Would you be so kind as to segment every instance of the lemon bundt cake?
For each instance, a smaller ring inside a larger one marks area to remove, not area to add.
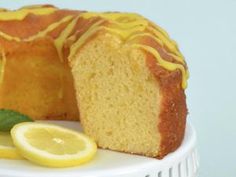
[[[186,63],[176,44],[163,29],[141,16],[133,13],[98,13],[64,10],[60,10],[52,6],[32,6],[13,11],[1,10],[0,15],[1,72],[0,99],[0,107],[14,109],[38,119],[50,119],[77,120],[79,114],[82,126],[85,132],[97,142],[98,146],[102,148],[160,158],[179,147],[184,136],[187,111],[185,95],[186,81],[188,77],[188,72]]]

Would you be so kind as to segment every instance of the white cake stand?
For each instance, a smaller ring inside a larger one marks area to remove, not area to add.
[[[196,149],[196,135],[194,130],[192,126],[188,123],[187,127],[184,140],[180,148],[179,148],[174,152],[168,155],[163,159],[159,160],[136,155],[133,155],[105,150],[99,150],[95,158],[90,162],[84,165],[78,167],[58,169],[48,168],[38,166],[25,160],[6,160],[0,159],[0,177],[196,177],[199,165],[198,161],[198,157]],[[77,130],[81,130],[78,122],[53,121],[52,123],[54,123]]]

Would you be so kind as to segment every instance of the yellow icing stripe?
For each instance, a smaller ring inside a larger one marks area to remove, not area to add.
[[[176,42],[167,38],[168,36],[168,34],[161,28],[159,29],[148,26],[148,25],[147,21],[141,20],[142,21],[131,22],[127,24],[122,23],[113,21],[112,23],[116,25],[118,25],[113,27],[117,28],[117,26],[121,29],[125,29],[136,28],[137,31],[144,31],[145,28],[150,31],[154,33],[155,36],[152,35],[152,38],[156,41],[163,46],[165,45],[170,51],[174,52],[177,56],[170,54],[173,58],[174,57],[177,61],[184,62],[183,55],[178,51]],[[159,37],[162,40],[158,40]],[[148,33],[144,34],[147,35]],[[143,28],[141,27],[142,25],[143,27]],[[127,33],[126,30],[125,33]],[[127,34],[126,36],[128,36]],[[164,45],[163,43],[164,41]],[[157,25],[156,26],[157,28]]]
[[[180,56],[180,52],[178,50],[175,45],[173,45],[172,41],[167,39],[163,34],[154,28],[152,27],[148,27],[148,30],[153,33],[157,36],[158,36],[158,37],[162,42],[163,40],[164,45],[173,52],[177,55]]]
[[[170,71],[175,71],[173,70],[179,69],[181,71],[182,75],[182,88],[184,88],[184,90],[187,86],[187,77],[188,77],[186,73],[185,68],[184,69],[183,65],[169,62],[161,58],[161,57],[157,51],[153,48],[149,46],[138,44],[134,44],[131,46],[138,48],[140,48],[152,54],[157,60],[160,65],[161,66],[166,69]]]
[[[177,43],[173,40],[171,40],[167,32],[161,27],[152,22],[149,23],[157,30],[161,33],[168,39],[170,39],[170,41],[172,44],[173,45],[174,45],[177,50],[178,48],[178,47]],[[179,53],[181,58],[182,57],[183,57],[181,53]]]
[[[167,38],[169,38],[169,35],[168,34],[164,29],[152,22],[150,22],[151,25],[160,32]]]
[[[43,37],[48,34],[51,30],[52,31],[58,27],[62,24],[72,19],[74,17],[72,16],[67,16],[65,17],[59,21],[52,24],[48,26],[45,30],[41,31],[35,35],[32,36],[28,38],[24,39],[24,41],[32,41],[36,39],[37,38]]]
[[[114,24],[115,24],[114,28],[120,27],[118,28],[122,29],[125,29],[136,28],[138,32],[139,31],[138,29],[139,27],[140,31],[144,31],[145,29],[145,28],[153,33],[154,33],[155,36],[153,36],[157,42],[157,38],[158,38],[162,39],[158,41],[163,41],[162,46],[164,46],[165,45],[169,50],[173,52],[177,55],[176,57],[178,61],[183,61],[182,56],[183,58],[182,54],[178,51],[176,42],[167,38],[168,36],[168,35],[162,28],[158,29],[148,26],[148,25],[147,21],[141,20],[142,21],[131,22],[126,24],[114,21],[110,22]],[[163,44],[164,41],[164,44],[164,45]],[[174,56],[173,54],[172,56]]]
[[[72,16],[69,16],[65,17],[61,20],[50,25],[45,29],[36,34],[25,39],[21,39],[18,37],[16,37],[12,36],[0,31],[0,36],[6,39],[6,40],[19,42],[24,41],[32,41],[38,38],[43,37],[48,33],[52,31],[56,28],[60,26],[62,24],[72,19],[74,17]]]
[[[148,26],[148,22],[143,20],[135,21],[131,21],[127,23],[120,22],[116,21],[111,21],[109,18],[108,21],[112,24],[114,24],[116,28],[126,29],[129,28],[133,28],[138,26],[142,26],[144,27]]]
[[[105,27],[101,27],[101,29],[104,29],[110,32],[118,34],[122,37],[123,40],[125,40],[132,34],[137,32],[141,32],[144,31],[145,27],[143,26],[139,26],[135,28],[130,28],[125,30],[121,30],[107,27],[103,26]]]
[[[77,16],[76,18],[72,20],[70,24],[64,29],[65,30],[61,32],[60,36],[56,39],[55,39],[54,43],[57,50],[59,56],[62,62],[63,60],[63,55],[62,51],[63,45],[65,41],[68,37],[74,28],[77,22],[78,18]]]
[[[31,13],[37,15],[46,15],[54,13],[57,9],[52,7],[47,7],[49,8],[44,8],[28,9],[21,9],[16,11],[12,11],[0,12],[0,21],[19,20],[23,20],[27,15]]]
[[[129,41],[130,39],[130,41],[136,38],[148,36],[146,37],[149,37],[153,39],[159,44],[162,46],[163,46],[163,42],[159,39],[153,35],[149,33],[137,33],[139,34],[135,34],[131,36],[127,39]]]
[[[113,21],[117,20],[117,19],[123,22],[123,23],[137,20],[140,19],[144,19],[144,18],[137,14],[133,13],[105,13],[88,12],[86,12],[80,15],[84,18],[87,19],[94,17],[101,17],[107,19],[109,19]],[[129,18],[128,20],[127,18],[128,16]],[[126,18],[122,18],[125,17],[126,17]]]
[[[0,84],[2,84],[4,77],[5,68],[6,62],[6,57],[4,52],[2,49],[1,53],[0,64]]]
[[[176,60],[182,63],[183,64],[185,64],[184,57],[181,56],[183,55],[179,56],[178,54],[178,56],[171,53],[168,53],[169,56],[171,56]]]
[[[7,40],[12,41],[10,40],[14,41],[19,42],[22,40],[20,38],[9,35],[1,31],[0,32],[0,36],[6,39]]]
[[[132,40],[139,37],[144,37],[146,36],[151,38],[156,41],[159,45],[163,46],[163,42],[159,39],[153,35],[149,33],[140,33],[136,34],[129,37],[131,38],[128,38],[128,40]],[[181,57],[174,55],[170,53],[167,54],[171,56],[174,58],[174,59],[182,63],[184,63],[184,59]]]
[[[71,59],[69,58],[74,57],[79,48],[85,43],[87,39],[98,31],[97,27],[96,29],[95,27],[96,27],[103,23],[104,21],[105,20],[101,20],[97,22],[92,25],[78,40],[72,45],[70,49],[70,53],[68,58]]]
[[[122,23],[115,21],[110,22],[116,25],[115,28],[119,27],[119,28],[123,29],[139,27],[143,26],[143,31],[146,28],[153,33],[154,33],[155,36],[161,39],[161,41],[163,41],[165,46],[171,51],[173,51],[177,56],[178,54],[179,58],[183,57],[179,51],[178,51],[176,42],[170,39],[169,40],[169,35],[160,27],[156,25],[153,24],[154,28],[150,26],[147,20],[139,19],[141,20],[127,23]]]
[[[186,79],[189,79],[190,75],[188,68],[186,71]]]

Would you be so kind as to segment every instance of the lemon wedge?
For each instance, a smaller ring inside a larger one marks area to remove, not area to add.
[[[19,150],[22,155],[27,159],[40,165],[50,167],[65,167],[76,166],[86,162],[93,158],[97,150],[96,143],[91,139],[85,135],[81,133],[55,125],[49,124],[39,123],[25,122],[15,125],[11,131],[12,138],[15,145]]]
[[[0,133],[0,158],[13,159],[22,159],[23,157],[18,153],[16,148],[15,147],[12,141],[12,139],[9,133],[1,132]]]

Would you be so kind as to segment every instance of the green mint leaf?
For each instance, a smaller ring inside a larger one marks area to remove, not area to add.
[[[33,120],[27,116],[20,113],[16,111],[4,109],[0,109],[0,131],[10,131],[13,126],[19,123],[24,122],[32,122]]]

